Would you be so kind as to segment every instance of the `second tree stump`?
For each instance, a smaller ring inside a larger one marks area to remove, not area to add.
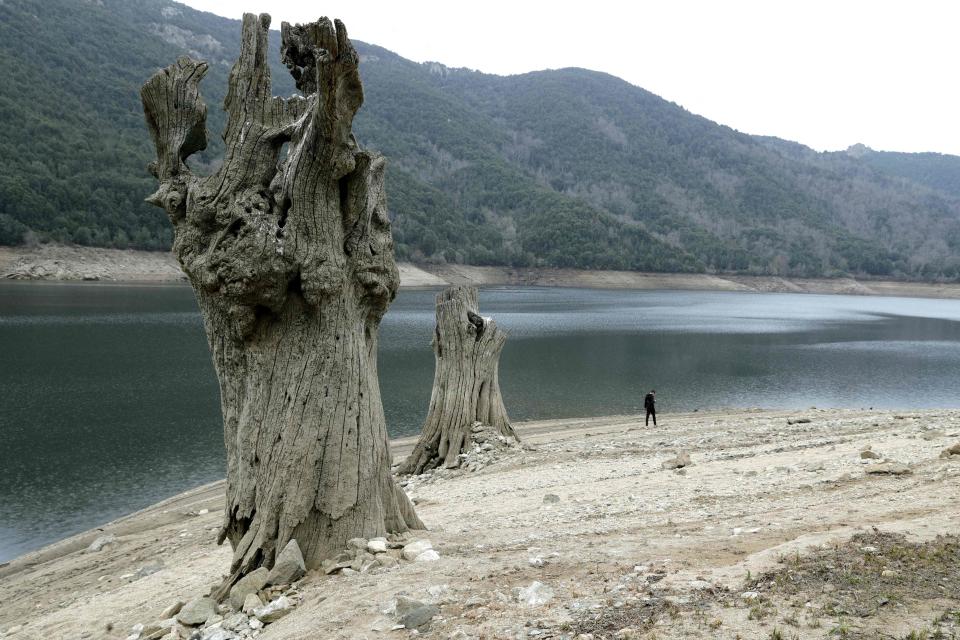
[[[516,439],[516,435],[510,423],[500,392],[498,373],[500,355],[507,336],[491,318],[482,318],[478,312],[478,290],[474,287],[454,286],[437,295],[435,333],[432,343],[435,356],[435,376],[428,415],[416,446],[399,468],[400,474],[418,474],[441,465],[447,468],[459,467],[459,455],[472,445],[471,428],[478,422],[491,427],[501,435]]]

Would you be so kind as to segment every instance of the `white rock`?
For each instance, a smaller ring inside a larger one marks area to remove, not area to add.
[[[759,593],[755,591],[748,591],[741,593],[741,598],[745,600],[754,600],[759,598]]]
[[[414,558],[414,562],[423,562],[436,561],[440,559],[440,555],[436,551],[432,549],[428,549]]]
[[[538,581],[534,581],[528,587],[515,589],[515,596],[518,601],[527,606],[541,606],[551,600],[555,596],[552,588]]]
[[[285,596],[281,596],[265,606],[254,611],[254,616],[264,623],[268,624],[277,620],[289,613],[293,606],[292,602]]]
[[[404,546],[402,550],[402,556],[407,560],[413,561],[421,554],[428,550],[432,550],[432,543],[426,539],[421,539],[410,543]]]
[[[433,585],[427,588],[427,592],[432,598],[437,599],[448,597],[450,593],[450,589],[449,585],[445,584],[441,584],[439,585]]]
[[[377,554],[378,553],[385,553],[387,549],[387,542],[385,538],[375,538],[368,541],[366,548],[369,553]]]
[[[116,543],[116,536],[112,534],[106,534],[95,539],[88,547],[86,551],[89,552],[99,552],[106,546],[110,544]]]

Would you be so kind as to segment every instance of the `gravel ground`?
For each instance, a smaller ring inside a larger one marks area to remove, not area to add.
[[[421,517],[431,530],[413,536],[429,539],[441,558],[430,562],[404,562],[397,568],[347,576],[310,572],[297,587],[298,604],[290,614],[258,632],[263,639],[352,638],[407,638],[412,630],[391,630],[397,617],[389,611],[398,594],[438,607],[439,614],[416,634],[426,638],[602,638],[903,638],[960,608],[955,580],[912,597],[895,597],[863,618],[799,591],[777,591],[757,577],[778,575],[787,559],[815,558],[858,535],[903,534],[903,544],[920,544],[960,530],[960,456],[940,458],[943,449],[960,442],[960,411],[885,412],[811,409],[797,412],[738,410],[662,416],[660,427],[648,430],[636,416],[533,422],[518,426],[524,446],[478,462],[476,471],[446,471],[406,482]],[[229,565],[229,549],[213,545],[223,503],[221,482],[176,497],[101,528],[24,556],[0,568],[0,629],[10,638],[127,638],[134,624],[155,622],[167,605],[204,594]],[[98,552],[84,552],[96,536],[115,535],[117,541]],[[692,464],[668,471],[663,463],[686,451]],[[396,458],[410,450],[410,439],[393,443]],[[895,473],[866,473],[884,464]],[[872,459],[860,458],[866,448],[877,455]],[[819,574],[820,591],[830,577]]]

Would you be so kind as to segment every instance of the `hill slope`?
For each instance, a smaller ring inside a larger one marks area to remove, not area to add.
[[[672,271],[730,271],[800,275],[862,274],[955,278],[960,272],[960,200],[947,164],[936,181],[852,154],[820,154],[795,143],[746,135],[714,123],[614,77],[578,68],[503,77],[409,61],[379,47],[358,43],[367,98],[354,126],[362,143],[387,153],[390,205],[399,258],[412,260]],[[101,246],[164,248],[171,242],[164,214],[141,202],[154,184],[144,168],[151,154],[136,91],[151,73],[184,52],[212,63],[202,87],[209,109],[210,148],[192,163],[201,171],[215,166],[221,150],[222,100],[228,71],[238,52],[240,23],[163,0],[83,2],[76,0],[4,0],[0,10],[0,138],[0,243],[13,244],[33,237]],[[274,93],[291,94],[294,86],[274,56]]]

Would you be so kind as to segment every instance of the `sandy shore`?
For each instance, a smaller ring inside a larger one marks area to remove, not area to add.
[[[699,274],[670,274],[621,271],[589,271],[585,270],[495,267],[481,267],[465,265],[418,265],[400,262],[401,286],[408,288],[441,287],[453,284],[484,286],[559,286],[591,288],[655,290],[702,290],[903,296],[960,299],[960,283],[945,284],[873,280],[856,280],[851,278],[815,279]],[[123,282],[180,282],[186,279],[170,253],[44,245],[33,248],[0,247],[0,279]]]
[[[946,612],[960,611],[960,568],[931,585],[938,597],[887,595],[872,613],[853,615],[838,604],[846,592],[842,575],[816,592],[786,595],[755,577],[806,556],[817,545],[839,544],[858,532],[903,532],[915,543],[960,531],[960,457],[940,458],[941,450],[960,441],[960,411],[893,412],[812,410],[797,412],[737,410],[662,416],[660,427],[646,430],[637,416],[531,422],[518,427],[528,446],[476,472],[459,471],[416,481],[408,487],[441,560],[406,564],[378,575],[309,575],[299,587],[303,600],[290,615],[263,629],[262,639],[407,638],[410,631],[372,631],[384,623],[384,609],[398,593],[440,605],[440,614],[421,638],[573,638],[588,632],[595,638],[775,638],[774,630],[784,630],[783,638],[902,638]],[[230,550],[213,544],[223,502],[223,484],[219,482],[184,494],[102,527],[14,560],[0,569],[0,630],[22,625],[11,638],[126,638],[133,624],[154,622],[168,604],[200,595],[219,580],[229,564]],[[869,447],[881,457],[905,465],[903,476],[866,474],[878,460],[861,460],[860,452]],[[546,603],[531,606],[518,601],[515,590],[541,581],[553,593]],[[679,471],[661,468],[680,449],[688,451],[693,464]],[[119,541],[96,553],[83,552],[93,539],[108,532]],[[411,447],[410,439],[394,442],[395,457],[403,456]],[[155,571],[138,579],[137,572],[150,564]]]

